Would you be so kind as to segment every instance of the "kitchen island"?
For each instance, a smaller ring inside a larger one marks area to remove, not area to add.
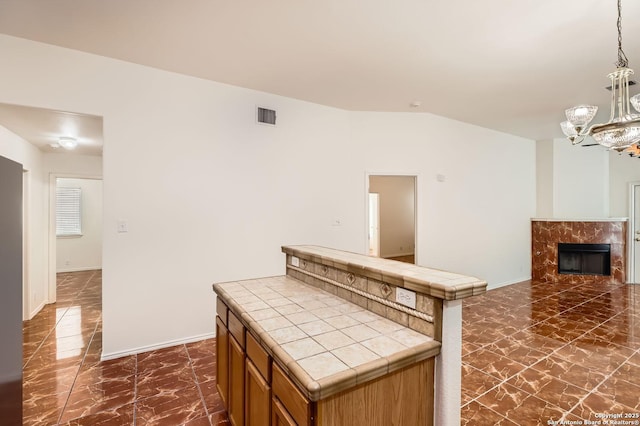
[[[457,274],[317,246],[285,246],[287,275],[281,276],[214,284],[217,300],[217,376],[220,395],[233,425],[282,424],[315,425],[389,424],[434,425],[434,396],[445,383],[435,384],[435,360],[442,352],[443,312],[446,303],[486,292],[486,282]]]

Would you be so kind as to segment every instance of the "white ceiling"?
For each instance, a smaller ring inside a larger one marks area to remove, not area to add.
[[[599,104],[602,110],[596,121],[608,120],[609,98],[607,74],[615,68],[617,41],[615,0],[319,0],[82,0],[0,0],[0,33],[40,41],[167,70],[351,110],[428,112],[537,140],[561,136],[558,123],[564,119],[563,109],[579,103]],[[640,67],[640,1],[623,0],[623,46],[632,66]],[[419,108],[408,107],[414,99],[423,102]]]
[[[102,156],[103,136],[103,122],[101,117],[88,115],[0,103],[0,124],[12,132],[16,134],[45,152],[56,152],[60,153],[71,152],[75,154]],[[52,148],[49,144],[57,142],[60,137],[74,137],[79,144],[72,152],[62,148]]]

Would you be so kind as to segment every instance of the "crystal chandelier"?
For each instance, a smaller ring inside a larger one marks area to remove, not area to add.
[[[596,114],[599,107],[590,105],[579,105],[565,111],[567,120],[561,123],[562,131],[574,145],[581,143],[586,136],[590,136],[599,144],[607,148],[622,151],[640,142],[640,114],[633,112],[630,107],[630,102],[638,113],[640,110],[640,93],[630,98],[629,89],[629,77],[635,73],[628,66],[628,60],[622,48],[621,13],[621,0],[618,0],[618,17],[617,21],[618,41],[618,60],[616,64],[617,69],[608,75],[611,81],[611,111],[609,121],[603,124],[595,124],[589,128],[587,127]]]

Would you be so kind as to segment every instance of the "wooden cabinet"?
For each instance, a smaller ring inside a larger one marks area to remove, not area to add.
[[[270,386],[257,369],[251,360],[247,358],[246,368],[245,397],[245,426],[269,426],[271,396]]]
[[[229,311],[229,330],[230,334],[229,343],[229,397],[228,412],[230,423],[235,426],[244,426],[244,408],[245,394],[244,390],[245,374],[244,330],[240,324],[240,329],[235,327],[232,318],[238,319]]]
[[[218,316],[216,320],[217,340],[217,387],[232,426],[351,426],[356,424],[373,425],[433,425],[434,377],[435,358],[427,358],[373,380],[347,388],[337,393],[316,401],[310,401],[279,365],[269,355],[250,331],[246,330],[236,315],[223,305],[218,307]]]
[[[287,417],[293,420],[294,424],[301,426],[313,425],[312,407],[311,403],[288,378],[278,365],[274,363],[272,369],[273,410],[279,409],[278,413],[273,418],[278,420],[282,424],[290,424],[285,421]]]
[[[282,404],[278,399],[274,397],[273,399],[272,412],[272,417],[271,426],[297,426],[294,420],[289,414]]]
[[[219,315],[216,319],[216,379],[217,383],[216,386],[223,404],[226,408],[228,406],[229,384],[229,337],[228,330]]]
[[[271,399],[271,360],[268,355],[251,334],[246,332],[246,360],[245,383],[245,426],[266,426],[270,425]]]

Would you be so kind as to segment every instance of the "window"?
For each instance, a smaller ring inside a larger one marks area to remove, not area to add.
[[[56,187],[56,236],[78,236],[82,235],[81,220],[81,188],[61,187]]]

